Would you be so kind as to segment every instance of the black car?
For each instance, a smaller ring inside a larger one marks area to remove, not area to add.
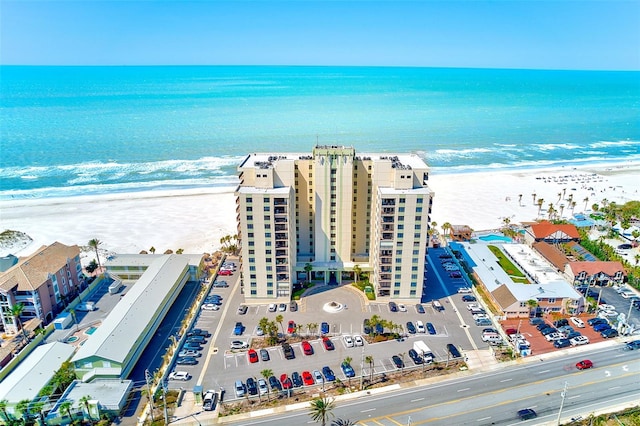
[[[406,324],[407,330],[410,334],[414,334],[416,333],[416,329],[414,324],[410,321],[409,320]]]
[[[594,326],[598,324],[607,324],[608,322],[606,319],[597,317],[596,318],[592,318],[587,321],[587,322],[590,326]]]
[[[602,337],[607,338],[617,337],[618,335],[618,334],[617,330],[613,329],[602,330],[601,335]]]
[[[291,379],[294,387],[301,387],[303,386],[303,382],[302,378],[298,372],[293,372],[291,376]]]
[[[428,322],[425,324],[426,330],[427,330],[429,334],[434,335],[436,334],[436,332],[435,328],[432,323]]]
[[[452,358],[460,358],[461,356],[461,354],[456,346],[450,343],[448,344],[447,345],[447,349],[450,354]]]
[[[529,319],[529,324],[537,326],[545,323],[545,322],[542,318],[536,317],[534,317]]]
[[[413,349],[410,349],[408,352],[409,357],[413,360],[414,364],[419,365],[417,364],[422,364],[424,361],[422,357]]]
[[[562,318],[562,319],[557,320],[554,322],[554,326],[556,327],[560,327],[569,325],[568,321],[566,318]]]
[[[177,365],[196,365],[198,362],[196,358],[192,357],[183,357],[177,359],[176,362]]]
[[[182,349],[189,350],[202,351],[203,347],[199,344],[194,342],[186,342],[182,347]]]
[[[635,341],[631,341],[626,344],[624,349],[627,350],[633,350],[640,349],[640,340],[633,340]]]
[[[523,421],[535,418],[537,417],[537,413],[532,409],[522,409],[524,410],[519,410],[517,413],[521,420]]]
[[[393,355],[392,358],[393,363],[395,364],[396,368],[401,369],[399,368],[404,368],[404,363],[400,356],[396,355]]]
[[[553,342],[554,347],[556,348],[560,348],[569,347],[570,345],[571,344],[569,339],[558,339]]]
[[[469,295],[463,295],[462,297],[462,301],[467,302],[475,302],[477,300],[475,296]]]
[[[202,344],[206,343],[206,339],[202,336],[200,335],[196,335],[188,337],[187,336],[186,342]]]
[[[258,391],[256,381],[252,378],[247,378],[246,383],[247,391],[249,395],[257,395]]]
[[[388,304],[390,312],[397,312],[398,310],[397,304],[394,302],[390,301]]]
[[[425,310],[422,304],[418,303],[417,305],[416,303],[416,309],[417,313],[422,314],[426,313],[425,312]]]
[[[282,389],[282,387],[280,381],[274,376],[270,376],[268,380],[271,388],[272,390],[276,390],[281,391]]]
[[[206,338],[208,338],[212,335],[206,330],[198,329],[191,329],[187,334],[188,337],[193,336],[202,336]]]
[[[550,327],[551,327],[550,325],[544,322],[540,323],[536,326],[536,328],[539,332],[540,331],[545,328]]]
[[[547,328],[543,328],[545,329],[541,330],[541,334],[544,336],[546,336],[550,334],[558,332],[559,331],[555,328],[553,327],[549,327]]]
[[[282,344],[282,348],[284,353],[285,358],[288,360],[295,359],[295,354],[293,349],[290,344],[285,342],[285,343]]]
[[[371,326],[370,325],[369,319],[364,319],[363,322],[363,333],[366,334],[371,334],[372,332],[373,331]]]

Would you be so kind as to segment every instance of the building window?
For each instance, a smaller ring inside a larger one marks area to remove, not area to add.
[[[246,203],[248,204],[252,203],[252,197],[247,197],[246,199]]]
[[[253,249],[251,249],[248,251],[250,255],[251,255],[255,254],[255,250]]]
[[[269,296],[273,296],[273,290],[267,290],[267,295]]]
[[[271,238],[271,233],[269,232],[265,232],[265,238]]]
[[[255,263],[255,258],[251,257],[249,259],[249,263]]]
[[[404,206],[400,206],[398,209],[398,212],[402,213],[405,212],[405,208]]]
[[[247,229],[253,229],[253,224],[247,224]]]
[[[416,207],[416,212],[418,213],[422,212],[422,207]]]
[[[421,225],[419,224],[415,224],[414,228],[415,230],[419,230],[421,229]]]
[[[251,288],[250,293],[252,296],[257,296],[257,290],[253,289],[252,290]]]
[[[403,251],[401,249],[397,249],[396,251],[396,255],[402,255]]]
[[[397,238],[399,239],[403,238],[403,233],[399,233],[401,232],[397,233]]]
[[[403,204],[404,202],[405,204],[405,198],[400,198],[399,201],[399,203]]]
[[[268,206],[265,206],[263,207],[263,211],[268,212],[270,211],[270,206],[266,205]]]
[[[252,238],[254,237],[254,233],[252,232],[250,233],[248,233],[248,238]]]
[[[248,244],[248,246],[252,247],[255,246],[255,242],[253,241],[249,241]]]
[[[250,271],[256,271],[256,266],[254,265],[250,265],[249,268]]]
[[[250,274],[250,279],[256,279],[257,275],[255,274]]]
[[[416,199],[416,203],[418,204],[422,204],[423,202],[423,198],[420,197]]]
[[[253,220],[253,216],[251,215],[247,215],[247,221],[251,221]]]
[[[399,296],[400,294],[400,290],[394,290],[394,296]]]
[[[397,280],[401,279],[401,274],[395,274],[395,279]],[[397,285],[400,285],[398,284],[400,283],[396,282]]]

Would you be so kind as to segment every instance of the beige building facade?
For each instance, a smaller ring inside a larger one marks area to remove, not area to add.
[[[359,154],[350,146],[315,146],[311,154],[249,154],[238,168],[240,183],[236,191],[238,230],[241,249],[244,296],[247,303],[290,300],[294,285],[307,281],[336,285],[354,281],[354,267],[369,274],[369,279],[377,298],[416,301],[421,297],[424,278],[424,267],[433,194],[427,184],[430,169],[421,158],[413,154]]]

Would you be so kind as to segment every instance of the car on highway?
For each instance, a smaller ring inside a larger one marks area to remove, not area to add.
[[[313,355],[314,353],[313,347],[311,345],[308,341],[304,340],[301,342],[301,346],[305,355]]]
[[[330,381],[330,382],[335,380],[335,375],[331,368],[329,366],[325,366],[322,368],[322,372],[324,376],[326,381]]]
[[[626,350],[633,350],[640,349],[640,340],[635,340],[627,343],[624,348]]]
[[[240,380],[236,380],[234,384],[234,386],[236,397],[240,398],[244,396],[245,394],[245,387],[244,383]]]
[[[414,364],[418,365],[423,363],[424,362],[423,358],[419,355],[417,351],[413,349],[410,349],[408,352],[409,357],[413,360]]]
[[[183,357],[199,357],[201,356],[201,352],[193,350],[183,349],[178,353],[178,357],[182,358]]]
[[[570,338],[571,345],[575,346],[587,344],[589,343],[589,341],[588,337],[580,335],[572,338]]]
[[[258,394],[258,389],[257,384],[254,378],[250,377],[246,380],[246,386],[248,394],[253,396]]]
[[[259,393],[260,395],[264,395],[268,393],[268,388],[266,380],[262,378],[259,378],[258,381],[258,387]]]
[[[529,420],[537,417],[537,413],[532,409],[528,408],[527,409],[519,410],[517,413],[518,417],[523,421]]]
[[[352,347],[354,346],[354,342],[352,337],[348,335],[344,335],[346,336],[343,336],[343,339],[346,347]]]
[[[392,360],[395,366],[399,369],[404,368],[404,363],[400,356],[396,355],[392,355]]]
[[[408,333],[412,334],[416,334],[416,329],[414,323],[410,321],[409,320],[406,324],[406,326]]]
[[[576,363],[576,368],[580,370],[592,368],[593,366],[593,364],[591,360],[585,359]]]
[[[321,325],[321,334],[328,334],[329,332],[329,324],[326,322],[322,322]]]
[[[571,317],[570,320],[576,327],[580,328],[584,328],[585,326],[584,322],[582,319],[575,317]]]
[[[248,359],[250,363],[255,363],[259,361],[257,352],[253,349],[250,349],[247,353],[248,355]]]
[[[177,359],[176,362],[177,365],[196,365],[198,362],[196,358],[194,357],[183,357]]]
[[[425,325],[426,329],[429,334],[434,335],[436,334],[436,331],[434,326],[431,322],[427,322]]]
[[[284,342],[283,344],[282,342],[282,347],[284,355],[287,360],[295,359],[295,353],[293,349],[289,343]]]
[[[312,374],[316,384],[322,384],[324,380],[323,376],[320,372],[319,370],[313,370]]]
[[[170,380],[174,380],[187,381],[191,379],[191,375],[188,372],[184,371],[174,371],[169,374],[168,379]]]
[[[297,372],[293,372],[291,375],[291,380],[294,387],[299,387],[303,386],[303,381],[301,375]]]
[[[245,305],[240,305],[238,308],[237,313],[240,315],[245,315],[247,313],[248,309],[249,308]]]
[[[241,349],[245,349],[249,348],[249,344],[248,343],[243,341],[236,340],[231,342],[230,347],[232,349],[237,349],[235,350]]]
[[[294,334],[294,333],[296,329],[296,325],[294,321],[292,320],[291,319],[288,323],[287,332],[289,334]]]
[[[608,330],[604,330],[601,332],[601,336],[604,338],[610,338],[617,337],[619,334],[617,330],[613,329],[606,329]]]
[[[424,314],[426,312],[423,305],[419,303],[417,304],[416,305],[416,312],[420,314]]]
[[[335,347],[332,341],[327,337],[323,337],[322,340],[323,345],[327,351],[331,351],[335,349]]]
[[[313,377],[309,371],[303,371],[302,373],[302,377],[304,384],[304,385],[309,386],[313,385],[315,383]]]
[[[286,373],[282,374],[281,373],[280,379],[283,389],[285,389],[285,390],[293,388],[293,383]]]
[[[270,356],[268,350],[263,348],[259,350],[261,361],[268,361],[270,360]]]
[[[351,365],[349,363],[345,362],[344,361],[341,365],[341,368],[344,374],[347,378],[355,377],[355,372]]]
[[[466,294],[462,296],[462,301],[465,302],[473,302],[477,301],[476,297],[471,295]]]
[[[272,391],[276,391],[274,390],[281,391],[282,389],[282,385],[278,379],[274,376],[273,375],[268,378],[269,384],[271,388]]]

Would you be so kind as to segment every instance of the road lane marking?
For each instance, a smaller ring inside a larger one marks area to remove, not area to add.
[[[608,388],[608,390],[612,390],[620,388],[622,386],[616,386]]]
[[[550,370],[545,370],[541,371],[535,373],[537,374],[542,374],[550,372]]]
[[[465,388],[457,390],[457,392],[461,392],[466,391],[471,389],[469,388]]]
[[[373,411],[377,410],[374,408],[370,408],[372,409],[361,410],[362,413]]]
[[[509,379],[505,379],[500,381],[501,383],[506,382],[513,380],[512,378],[507,378]]]
[[[410,400],[410,402],[416,402],[424,400],[426,398],[420,398],[416,399]]]
[[[490,417],[486,417],[478,419],[476,420],[479,422],[484,421],[489,419],[492,417],[488,416]]]
[[[574,396],[570,396],[566,398],[568,399],[574,399],[579,398],[582,396],[580,395],[576,395]]]

